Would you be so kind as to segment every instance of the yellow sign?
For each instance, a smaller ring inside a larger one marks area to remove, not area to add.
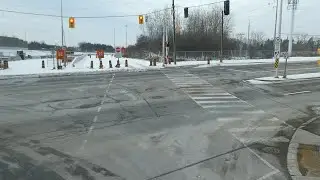
[[[274,67],[275,68],[277,69],[279,65],[279,58],[276,58],[275,62]]]
[[[317,49],[317,54],[320,55],[320,48]]]
[[[317,61],[318,66],[320,66],[320,60]]]

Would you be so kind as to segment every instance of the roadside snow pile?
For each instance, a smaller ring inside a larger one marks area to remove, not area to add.
[[[210,65],[203,65],[196,67],[199,68],[215,66],[236,66],[249,65],[266,64],[270,64],[274,63],[274,59],[246,59],[242,60],[223,60],[223,64],[222,62],[221,64],[219,60],[215,60],[210,62]],[[320,57],[293,57],[289,59],[288,58],[288,63],[303,62],[315,62],[319,60],[320,60]],[[282,58],[280,59],[280,63],[284,63],[286,59]]]
[[[320,73],[304,73],[306,74],[301,74],[287,75],[287,78],[279,77],[280,78],[270,77],[265,77],[257,78],[250,80],[248,80],[246,81],[252,84],[268,84],[276,82],[280,82],[290,80],[298,80],[314,78],[320,78]]]

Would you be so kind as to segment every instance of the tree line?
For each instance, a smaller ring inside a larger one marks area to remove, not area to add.
[[[31,50],[54,50],[60,47],[60,46],[48,44],[43,41],[41,42],[34,41],[28,42],[21,39],[15,37],[1,36],[0,37],[0,46],[5,47],[12,47],[27,48]],[[77,47],[69,46],[68,45],[67,50],[71,51],[75,51],[92,52],[97,50],[98,49],[102,49],[106,52],[114,52],[114,47],[110,45],[103,44],[97,43],[84,42],[80,42]]]
[[[222,7],[216,6],[211,6],[208,8],[189,8],[189,17],[184,19],[183,14],[176,12],[176,51],[220,51],[221,47],[222,21],[221,15]],[[228,16],[224,16],[223,29],[223,42],[224,56],[230,51],[246,51],[251,58],[258,57],[272,57],[274,49],[274,42],[273,38],[269,38],[262,32],[251,32],[248,40],[248,33],[243,33],[235,34],[234,31],[235,28],[232,20],[232,15]],[[164,27],[168,27],[170,50],[172,52],[173,31],[171,10],[170,9],[166,11],[157,11],[153,14],[147,15],[145,24],[141,26],[143,32],[137,39],[136,44],[128,47],[128,52],[143,51],[147,51],[157,53],[161,52],[162,44],[162,36]],[[294,36],[293,47],[293,51],[316,51],[320,44],[319,38],[313,37],[303,33]],[[285,35],[281,43],[282,51],[287,51],[289,39]]]

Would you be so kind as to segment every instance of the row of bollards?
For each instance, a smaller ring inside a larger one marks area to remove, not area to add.
[[[8,69],[9,68],[8,61],[6,60],[4,60],[2,64],[2,61],[0,61],[0,69]]]
[[[104,68],[102,61],[100,59],[99,68],[102,69]],[[117,63],[115,67],[120,68],[120,62],[118,58]],[[112,62],[113,61],[109,60],[109,68],[113,68]],[[125,63],[125,67],[128,67],[128,61],[126,58]],[[93,61],[91,61],[90,64],[90,68],[93,69]]]

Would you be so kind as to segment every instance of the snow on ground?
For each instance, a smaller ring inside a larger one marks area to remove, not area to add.
[[[298,80],[314,78],[320,78],[320,73],[304,73],[306,74],[301,74],[287,75],[287,78],[279,77],[280,78],[270,77],[265,77],[257,78],[250,80],[246,80],[249,82],[253,84],[268,84],[276,82],[278,82],[290,80]]]
[[[219,65],[220,66],[239,66],[246,65],[265,64],[270,64],[274,63],[274,59],[246,59],[242,60],[224,60],[221,64],[219,60],[211,61],[209,66],[208,64],[198,66],[197,68],[201,68],[215,66]],[[299,62],[315,62],[319,60],[320,60],[320,57],[293,57],[289,59],[288,58],[288,63]],[[286,59],[282,58],[280,59],[280,63],[284,63]],[[195,61],[198,62],[199,64],[203,64],[204,61]]]
[[[62,70],[52,69],[53,65],[53,61],[49,59],[35,59],[15,61],[9,61],[9,69],[4,70],[0,70],[0,76],[23,75],[47,75],[65,73],[75,73],[107,71],[141,71],[149,69],[158,69],[162,68],[162,64],[158,62],[157,66],[149,66],[149,61],[145,60],[137,59],[125,58],[120,58],[120,68],[116,68],[117,59],[111,55],[105,55],[105,58],[102,59],[103,65],[103,69],[99,69],[99,59],[94,56],[89,57],[88,55],[83,55],[83,56],[76,57],[80,59],[74,59],[73,63],[70,63],[67,67]],[[43,60],[45,61],[46,69],[41,69],[42,61]],[[111,60],[113,68],[109,68],[109,60]],[[128,59],[128,67],[125,67],[125,60]],[[90,69],[90,62],[93,61],[93,69]]]
[[[141,71],[149,69],[157,69],[164,68],[162,62],[157,62],[157,66],[149,66],[150,62],[147,60],[127,58],[120,58],[120,68],[116,68],[117,60],[113,54],[105,54],[105,58],[102,59],[103,69],[99,69],[99,59],[95,57],[95,54],[91,54],[91,59],[87,53],[78,53],[83,55],[75,58],[67,67],[62,70],[53,69],[53,59],[34,59],[18,61],[9,61],[9,69],[5,70],[0,70],[0,76],[13,75],[27,75],[48,74],[71,73],[75,73],[107,71]],[[198,65],[198,67],[208,67],[220,65],[223,66],[256,64],[265,63],[271,63],[275,62],[271,59],[256,59],[254,60],[225,60],[222,64],[218,61],[211,61],[211,65],[207,65],[207,61],[178,61],[176,66],[172,63],[165,66],[166,67],[172,67],[181,66]],[[298,57],[292,58],[287,62],[317,61],[320,58],[318,57]],[[41,61],[44,60],[46,65],[45,69],[41,69]],[[109,68],[109,60],[111,60],[113,68]],[[128,67],[125,67],[125,60],[128,60]],[[90,69],[90,64],[93,60],[93,69]],[[285,59],[281,59],[282,63]],[[287,77],[291,78],[291,75]],[[259,80],[253,80],[256,81],[261,81]]]

